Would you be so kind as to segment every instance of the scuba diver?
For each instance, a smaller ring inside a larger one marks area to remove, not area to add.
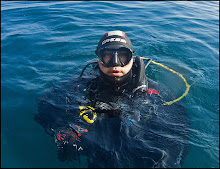
[[[164,101],[158,91],[160,90],[156,83],[146,77],[145,71],[152,59],[148,59],[146,64],[140,56],[133,57],[134,52],[131,41],[124,32],[118,30],[108,32],[101,38],[95,51],[98,61],[91,62],[85,66],[78,78],[65,81],[58,86],[54,87],[49,91],[39,100],[38,107],[38,113],[35,117],[35,120],[42,125],[47,133],[54,137],[56,143],[58,148],[58,158],[62,161],[70,161],[76,159],[80,160],[80,155],[86,156],[88,160],[88,167],[146,167],[150,168],[163,167],[181,167],[187,151],[186,141],[188,138],[187,130],[188,126],[188,118],[185,114],[184,106],[180,104],[175,104],[170,108],[161,106]],[[86,71],[90,65],[92,68]],[[168,136],[175,134],[172,138]],[[178,109],[178,112],[173,110]]]

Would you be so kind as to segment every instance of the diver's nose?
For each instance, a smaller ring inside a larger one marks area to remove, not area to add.
[[[113,54],[112,63],[113,67],[117,66],[121,66],[121,64],[119,58],[118,53],[116,50]]]

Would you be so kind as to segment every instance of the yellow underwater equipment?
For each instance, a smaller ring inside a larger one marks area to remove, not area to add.
[[[94,123],[95,119],[96,119],[97,115],[94,108],[90,106],[79,106],[80,112],[80,116],[82,116],[83,120],[84,120],[88,123]]]
[[[162,104],[164,105],[169,105],[173,104],[173,103],[178,101],[182,99],[182,98],[188,94],[190,86],[187,82],[186,79],[182,76],[183,75],[175,71],[160,63],[154,61],[150,61],[153,63],[166,69],[172,72],[173,73],[177,74],[182,80],[183,78],[184,83],[185,81],[186,88],[185,92],[178,98],[172,101],[166,102]],[[150,59],[143,57],[139,57],[146,60],[148,60]]]

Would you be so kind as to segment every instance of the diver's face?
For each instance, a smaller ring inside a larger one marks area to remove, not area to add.
[[[102,72],[109,76],[116,77],[120,77],[126,74],[131,70],[133,63],[133,59],[132,57],[130,61],[127,65],[123,66],[122,66],[106,67],[102,64],[100,60],[98,60],[98,63],[100,68]]]

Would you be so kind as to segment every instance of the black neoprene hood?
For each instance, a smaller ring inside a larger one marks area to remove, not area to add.
[[[128,49],[133,55],[132,45],[130,40],[124,32],[118,30],[116,31],[111,31],[105,34],[104,35],[100,40],[98,44],[97,48],[95,52],[98,57],[101,57],[100,52],[102,50],[107,49],[111,49],[116,50],[121,48],[125,48]],[[132,69],[126,74],[120,77],[109,76],[102,72],[100,68],[100,75],[103,81],[109,84],[110,85],[115,89],[119,89],[123,86],[130,83],[132,78]]]
[[[97,56],[99,56],[99,52],[103,49],[118,49],[123,47],[128,49],[133,53],[132,49],[132,45],[130,40],[124,32],[117,30],[119,31],[111,31],[105,34],[104,35],[100,40],[98,44],[97,48],[95,52]]]

